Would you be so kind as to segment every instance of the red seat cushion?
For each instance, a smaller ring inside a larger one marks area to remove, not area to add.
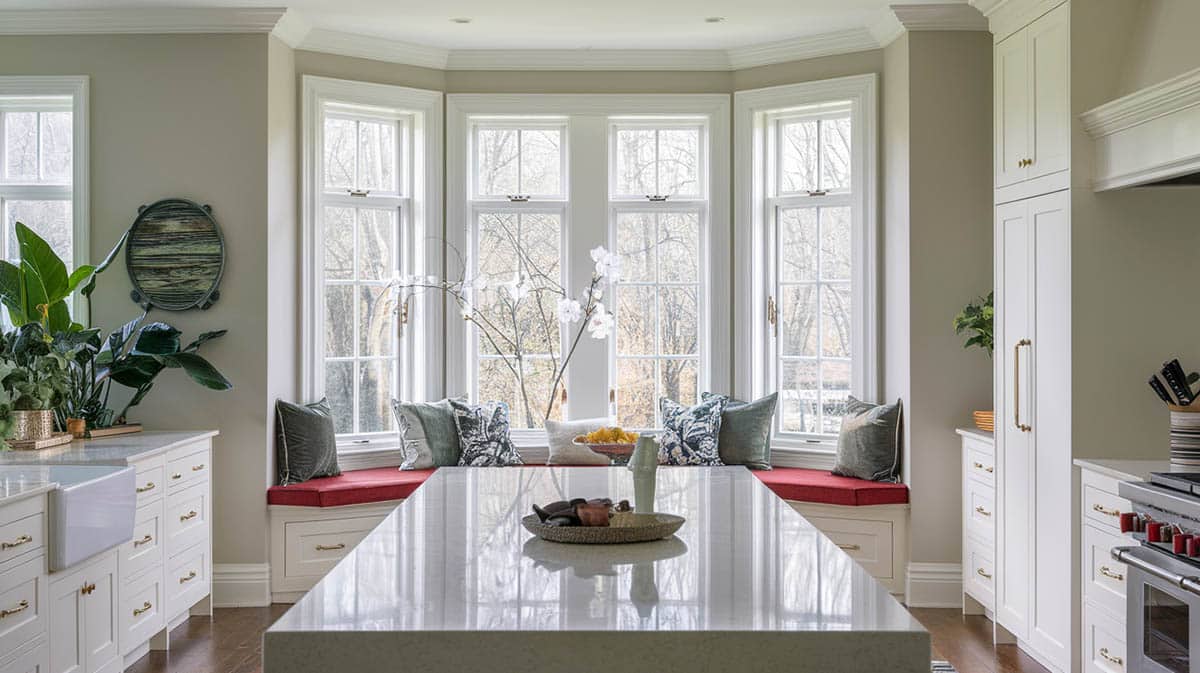
[[[827,471],[801,468],[776,467],[772,470],[753,470],[753,474],[782,499],[825,504],[859,506],[909,503],[908,485],[870,481],[848,477],[836,476]]]
[[[422,470],[400,470],[395,467],[380,468],[348,471],[337,477],[316,478],[303,483],[284,486],[274,486],[268,489],[268,503],[274,505],[329,507],[387,501],[408,498],[437,468]]]

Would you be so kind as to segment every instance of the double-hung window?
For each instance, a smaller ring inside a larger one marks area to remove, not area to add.
[[[772,390],[780,394],[771,445],[778,449],[830,450],[850,395],[873,398],[876,391],[874,283],[875,274],[874,77],[865,76],[738,93],[739,190],[739,215],[749,225],[737,235],[739,274],[749,288],[738,329],[739,343],[746,346],[745,372],[738,385],[753,395]]]
[[[423,323],[432,321],[417,300],[404,301],[393,289],[398,277],[429,271],[426,235],[435,222],[439,228],[437,191],[429,185],[439,177],[429,172],[429,156],[436,153],[435,114],[440,115],[440,95],[431,92],[311,77],[305,77],[304,219],[305,223],[305,394],[312,400],[325,398],[331,407],[340,447],[394,448],[398,443],[391,401],[421,395],[434,368],[427,362]]]
[[[658,427],[658,399],[665,396],[692,404],[704,390],[729,388],[729,248],[711,242],[728,240],[728,98],[720,96],[571,95],[527,96],[449,95],[447,175],[448,263],[462,262],[461,277],[468,279],[473,299],[469,319],[447,320],[447,390],[480,401],[507,401],[514,437],[521,444],[544,442],[543,419],[612,416],[626,428],[649,429]],[[603,339],[587,333],[577,340],[579,321],[559,321],[558,299],[583,299],[596,267],[591,253],[600,246],[619,259],[620,273],[601,282],[602,302],[614,321]],[[558,394],[551,394],[564,356],[571,356]]]
[[[0,77],[0,214],[3,218],[4,232],[1,241],[3,259],[14,260],[19,256],[14,224],[21,222],[46,239],[56,253],[72,268],[87,261],[87,251],[87,79],[78,77]]]

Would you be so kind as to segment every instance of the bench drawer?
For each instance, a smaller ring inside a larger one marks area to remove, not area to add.
[[[350,518],[285,523],[285,574],[289,577],[321,577],[330,570],[358,544],[361,540],[383,520],[384,516],[363,516]]]
[[[0,564],[45,547],[45,517],[41,509],[42,498],[31,498],[12,506],[12,511],[5,510],[5,515],[9,520],[0,523]]]
[[[1092,606],[1085,605],[1083,612],[1084,673],[1126,673],[1126,653],[1125,632],[1123,624]]]
[[[46,631],[47,626],[45,597],[47,592],[46,577],[43,573],[46,561],[44,554],[39,554],[0,573],[0,647],[0,653],[14,652]]]
[[[807,518],[811,523],[843,550],[869,573],[876,578],[887,579],[893,577],[893,550],[892,527],[889,522],[812,516]]]
[[[162,629],[165,623],[164,616],[163,575],[160,571],[149,573],[121,588],[121,610],[120,614],[122,655],[127,654],[149,640]]]
[[[211,471],[209,446],[207,442],[174,449],[167,455],[166,472],[169,490],[174,491],[209,479],[209,475]]]

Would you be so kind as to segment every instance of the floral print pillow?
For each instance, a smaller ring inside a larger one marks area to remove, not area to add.
[[[718,452],[718,440],[723,412],[729,400],[725,395],[714,395],[694,406],[687,407],[665,397],[660,399],[660,407],[664,428],[660,440],[659,463],[667,465],[685,465],[718,466],[723,465]]]
[[[499,401],[488,402],[481,405],[472,405],[456,399],[450,399],[462,451],[458,466],[489,467],[519,465],[523,464],[520,454],[510,440],[509,432],[510,428],[507,403]]]

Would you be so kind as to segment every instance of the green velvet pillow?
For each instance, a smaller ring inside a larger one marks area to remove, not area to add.
[[[402,402],[393,400],[392,405],[399,429],[404,458],[400,470],[413,470],[458,465],[461,449],[453,410],[449,401],[444,399],[436,402]]]
[[[722,462],[727,465],[743,465],[756,470],[771,470],[769,440],[778,394],[773,393],[752,402],[746,402],[730,398],[722,414],[721,428],[719,433],[718,450]],[[704,392],[702,399],[706,400],[717,395]]]
[[[300,483],[316,477],[339,476],[341,472],[338,465],[335,432],[331,409],[326,400],[322,400],[316,403],[302,406],[276,400],[277,430],[277,471],[279,484],[286,485]]]
[[[848,399],[839,434],[835,466],[831,472],[836,475],[875,481],[894,482],[899,481],[902,413],[902,405],[900,400],[893,404],[877,405],[861,401],[851,396]]]

